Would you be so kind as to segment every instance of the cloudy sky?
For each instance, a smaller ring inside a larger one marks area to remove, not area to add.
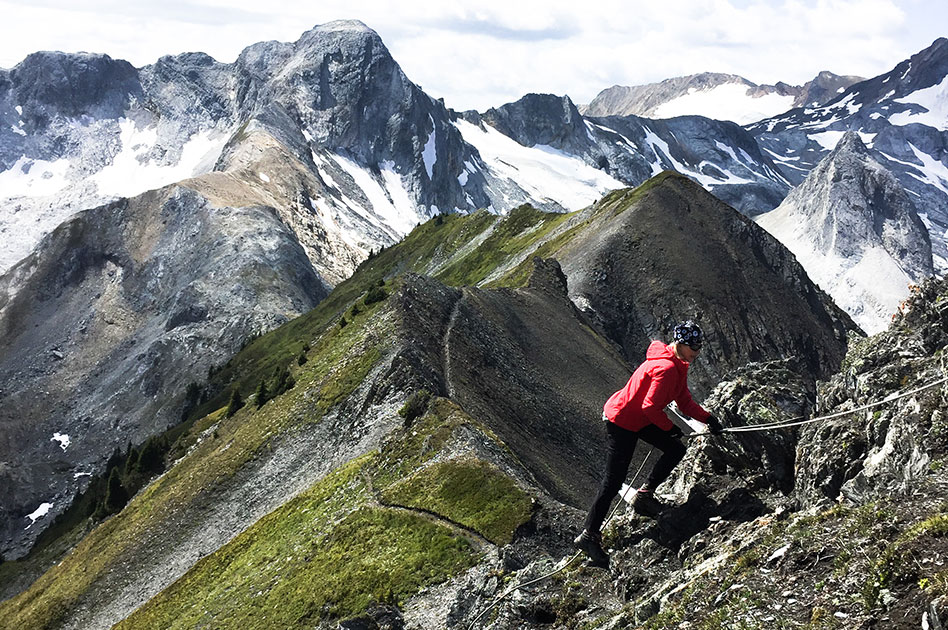
[[[0,1],[0,68],[12,68],[33,50],[49,50],[101,52],[142,67],[167,54],[201,50],[224,62],[232,62],[244,47],[262,40],[294,41],[312,26],[337,19],[359,19],[378,32],[409,78],[454,109],[484,109],[518,99],[527,92],[567,94],[577,103],[589,102],[600,90],[616,84],[635,85],[705,71],[736,73],[756,83],[805,83],[822,70],[869,77],[881,74],[948,33],[948,0],[683,0],[662,2],[633,0],[481,0],[465,2],[434,0],[391,2],[383,0],[161,0],[32,0],[20,2]]]

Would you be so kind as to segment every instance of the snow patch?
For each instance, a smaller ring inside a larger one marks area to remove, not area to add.
[[[845,133],[845,131],[834,131],[830,130],[819,133],[809,134],[809,138],[815,141],[825,149],[832,151],[837,145],[839,141]],[[871,147],[873,141],[877,134],[872,134],[861,132],[857,132],[863,142],[867,147]]]
[[[530,195],[538,199],[550,199],[570,210],[576,210],[588,205],[610,190],[626,187],[623,183],[603,172],[586,164],[580,159],[546,145],[526,147],[488,126],[483,129],[464,120],[459,120],[454,123],[461,133],[464,140],[475,147],[486,164],[496,175],[514,182]]]
[[[25,529],[29,529],[37,520],[47,515],[53,506],[51,503],[42,503],[34,512],[26,516],[26,518],[30,518],[31,522]]]
[[[56,432],[51,439],[51,441],[59,442],[59,444],[64,453],[71,443],[71,439],[69,435]]]
[[[895,100],[896,102],[920,106],[927,111],[917,113],[903,112],[892,114],[889,118],[889,122],[894,125],[904,125],[912,123],[924,124],[942,131],[948,131],[948,75],[939,84],[913,92],[906,96]]]
[[[269,183],[270,181],[270,177],[264,173],[260,172],[259,171],[258,176],[264,183]]]
[[[68,159],[62,158],[54,161],[36,160],[21,156],[11,168],[0,173],[0,198],[6,199],[14,197],[40,197],[53,195],[59,192],[70,183],[66,176],[70,163]]]
[[[436,129],[434,121],[429,113],[429,120],[431,123],[432,131],[429,135],[423,151],[423,159],[425,167],[429,180],[433,180],[433,168],[437,160],[436,143]]]
[[[401,237],[409,233],[419,221],[420,216],[403,185],[400,175],[396,174],[393,162],[384,162],[380,169],[384,186],[366,169],[354,161],[340,154],[335,154],[333,159],[350,175],[369,201],[371,208],[359,209],[364,217],[366,211],[370,211],[378,221]]]
[[[748,94],[750,88],[744,84],[728,83],[706,90],[697,91],[692,89],[689,93],[662,104],[654,111],[653,118],[668,118],[684,115],[700,115],[720,120],[730,120],[742,125],[762,120],[785,112],[792,108],[794,97],[771,94],[754,97]]]
[[[161,165],[147,160],[148,154],[157,143],[157,130],[154,126],[138,129],[134,121],[122,118],[119,123],[120,127],[121,149],[110,164],[91,177],[101,194],[122,197],[129,197],[208,172],[212,169],[230,134],[209,130],[192,135],[183,148],[178,163],[174,165]]]

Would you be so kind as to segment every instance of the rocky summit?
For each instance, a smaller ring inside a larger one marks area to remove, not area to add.
[[[885,328],[900,302],[909,296],[909,285],[919,283],[933,273],[930,239],[913,201],[894,175],[873,159],[856,132],[846,132],[837,146],[775,210],[757,217],[756,221],[789,247],[814,279],[867,331],[878,332]]]

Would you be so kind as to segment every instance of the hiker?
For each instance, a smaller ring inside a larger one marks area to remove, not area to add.
[[[574,541],[591,559],[594,566],[608,566],[608,557],[601,545],[601,529],[609,507],[624,482],[638,440],[642,439],[662,452],[643,486],[636,492],[632,505],[635,513],[655,518],[665,507],[654,495],[655,489],[666,479],[685,454],[686,448],[679,438],[683,435],[681,429],[674,425],[663,409],[674,400],[680,411],[706,424],[713,435],[723,430],[719,420],[693,401],[687,383],[688,368],[700,352],[702,341],[702,330],[691,320],[675,325],[672,344],[666,344],[657,340],[651,343],[646,354],[646,359],[635,371],[625,386],[610,397],[604,405],[603,418],[606,422],[608,449],[605,472],[599,493],[589,511],[583,532]]]

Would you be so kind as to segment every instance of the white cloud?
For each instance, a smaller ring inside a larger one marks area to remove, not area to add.
[[[399,4],[397,11],[381,0],[327,0],[302,4],[288,0],[174,0],[129,3],[125,0],[0,2],[0,67],[11,67],[31,51],[43,49],[104,52],[139,66],[152,63],[161,55],[200,50],[222,61],[232,61],[246,45],[265,40],[293,41],[312,26],[335,19],[358,18],[377,31],[410,78],[455,109],[484,109],[511,101],[530,91],[569,94],[576,102],[585,102],[612,84],[633,85],[704,71],[735,73],[758,83],[803,83],[825,69],[841,74],[878,75],[931,43],[948,17],[948,6],[941,0],[690,0],[674,3],[632,3],[615,0],[586,3],[563,0],[481,0],[477,3],[427,0]]]

